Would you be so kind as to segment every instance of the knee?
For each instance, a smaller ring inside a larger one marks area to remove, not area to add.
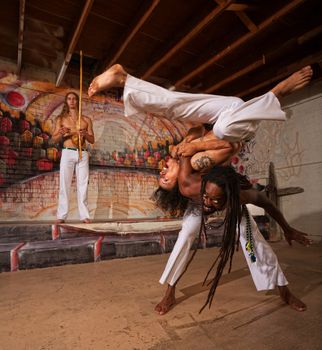
[[[213,132],[215,136],[222,140],[226,140],[230,142],[234,142],[236,140],[231,140],[226,138],[229,137],[230,133],[230,129],[229,125],[226,124],[228,123],[222,123],[219,121],[217,121],[213,128]]]
[[[181,231],[179,232],[178,236],[178,240],[179,240],[186,243],[191,244],[194,240],[196,236],[197,232],[196,230],[192,230],[191,228],[183,227]]]
[[[235,123],[221,123],[219,122],[215,124],[213,128],[213,132],[219,139],[227,141],[231,143],[237,143],[241,141],[250,139],[254,137],[254,133],[253,132],[249,130],[249,126],[244,123],[239,123],[241,124]]]

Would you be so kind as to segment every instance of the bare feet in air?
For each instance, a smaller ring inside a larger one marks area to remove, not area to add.
[[[313,73],[311,66],[307,66],[294,73],[286,79],[281,82],[274,87],[271,91],[275,94],[277,98],[280,98],[285,96],[290,93],[299,89],[307,85],[310,81],[312,77]]]
[[[91,223],[91,220],[88,218],[87,218],[83,220],[83,223],[87,224]]]
[[[165,295],[163,299],[155,306],[155,310],[159,315],[163,315],[167,313],[173,306],[176,302],[175,295],[175,286],[171,286],[169,284]]]
[[[307,307],[302,301],[294,296],[290,291],[287,286],[278,286],[279,291],[281,299],[286,303],[290,305],[290,307],[299,312],[306,311]]]
[[[314,242],[310,239],[306,237],[309,236],[305,233],[297,230],[291,227],[287,230],[284,230],[284,236],[289,245],[292,246],[292,241],[294,241],[305,246],[308,246],[312,244]]]
[[[127,75],[127,73],[121,65],[117,64],[115,64],[100,75],[94,78],[89,87],[88,92],[89,97],[90,97],[99,92],[113,87],[124,87],[125,82]]]

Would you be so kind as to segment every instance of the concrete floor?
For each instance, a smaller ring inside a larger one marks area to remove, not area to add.
[[[154,313],[153,308],[164,292],[164,287],[158,284],[158,279],[169,255],[150,256],[79,265],[73,265],[0,274],[0,350],[41,350],[140,349],[181,349],[188,350],[227,349],[240,350],[244,349],[305,350],[322,349],[322,248],[322,244],[307,248],[297,245],[291,248],[283,242],[272,245],[290,282],[290,289],[308,305],[308,311],[300,313],[283,304],[276,292],[256,292],[240,251],[235,255],[232,274],[223,276],[212,308],[198,314],[208,292],[199,285],[219,248],[200,250],[178,287],[179,304],[170,312],[162,317]]]

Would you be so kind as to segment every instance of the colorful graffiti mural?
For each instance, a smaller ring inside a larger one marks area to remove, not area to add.
[[[61,152],[61,146],[53,143],[51,137],[56,117],[60,114],[65,96],[69,89],[56,88],[51,84],[44,82],[21,81],[14,75],[1,72],[0,80],[0,198],[3,209],[0,215],[0,221],[15,220],[51,220],[55,218],[55,206],[57,201],[58,183],[57,179]],[[94,193],[100,185],[94,178],[97,171],[114,172],[119,169],[116,177],[119,179],[125,176],[123,169],[135,170],[121,187],[116,190],[116,181],[107,185],[110,191],[106,195],[107,200],[99,200],[90,194],[90,202],[91,212],[95,218],[100,219],[143,215],[158,216],[163,215],[156,209],[152,210],[150,199],[152,188],[156,186],[156,170],[161,167],[168,155],[170,145],[178,143],[186,133],[190,125],[177,122],[170,122],[164,118],[157,118],[152,115],[138,115],[135,119],[124,117],[122,102],[106,96],[101,96],[89,101],[84,95],[83,102],[83,114],[92,119],[96,142],[93,146],[89,145],[91,176],[90,193]],[[136,179],[135,188],[145,195],[140,197],[140,205],[131,203],[126,199],[120,200],[125,191],[129,192],[128,187],[133,179]],[[72,208],[70,217],[77,218]],[[37,207],[37,198],[40,194],[41,198]],[[132,210],[135,206],[139,207],[138,211]],[[115,208],[124,206],[121,211]],[[76,207],[73,200],[71,207]],[[126,208],[130,204],[132,209]],[[29,202],[29,206],[24,204]]]

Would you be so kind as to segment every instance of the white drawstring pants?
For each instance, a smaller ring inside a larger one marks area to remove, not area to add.
[[[89,219],[89,212],[87,206],[87,193],[89,177],[89,156],[87,151],[82,151],[82,160],[79,159],[79,153],[77,149],[73,150],[69,149],[63,149],[60,164],[60,181],[59,196],[57,212],[57,219],[65,220],[68,216],[70,191],[74,172],[74,169],[76,173],[77,189],[77,198],[80,220]]]
[[[240,225],[240,242],[257,291],[273,289],[277,286],[286,286],[288,283],[279,265],[276,255],[273,251],[260,232],[254,219],[250,216],[254,246],[254,251],[256,258],[256,262],[251,262],[250,258],[245,248],[246,240],[246,219],[243,215]],[[200,228],[201,220],[201,214],[196,207],[193,211],[193,204],[190,204],[183,218],[182,228],[179,233],[178,238],[159,282],[162,284],[167,283],[172,286],[177,282],[188,262],[190,249]]]
[[[170,91],[154,84],[141,80],[128,74],[125,84],[123,96],[126,116],[133,116],[140,113],[148,112],[160,115],[172,120],[178,120],[199,123],[203,123],[214,124],[213,131],[218,138],[233,142],[247,140],[251,139],[255,134],[261,120],[286,121],[285,113],[281,109],[280,104],[273,91],[252,99],[246,102],[237,97],[230,97],[205,94],[194,94]]]

